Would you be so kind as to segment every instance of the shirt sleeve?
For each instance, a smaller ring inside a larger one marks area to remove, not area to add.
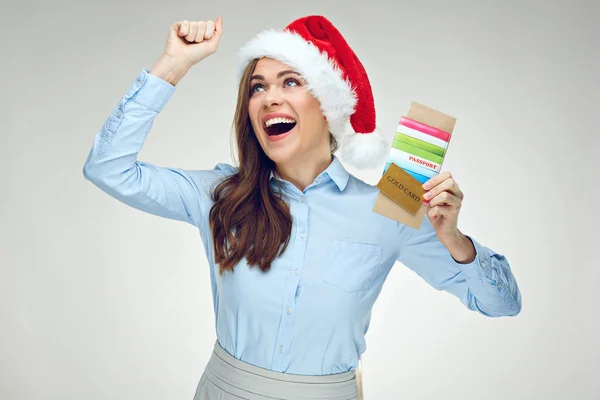
[[[419,230],[402,225],[403,233],[406,237],[398,260],[421,277],[430,285],[436,289],[446,291],[459,298],[462,303],[469,309],[490,317],[511,316],[517,315],[521,309],[521,294],[507,258],[483,245],[472,237],[467,235],[474,245],[476,252],[476,258],[470,263],[459,263],[453,258],[447,249],[439,240],[429,220],[426,215]]]
[[[175,91],[175,86],[151,74],[144,68],[112,111],[95,137],[93,145],[84,164],[83,171],[84,177],[108,194],[118,200],[137,209],[162,217],[187,222],[199,227],[211,204],[210,190],[215,179],[223,177],[233,172],[233,167],[226,164],[219,164],[212,170],[203,171],[164,167],[138,160],[138,155],[158,113],[160,113]]]

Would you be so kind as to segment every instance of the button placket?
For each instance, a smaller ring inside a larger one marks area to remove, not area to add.
[[[306,198],[302,195],[294,205],[296,210],[294,217],[296,225],[295,230],[299,232],[292,248],[292,257],[290,271],[292,279],[287,280],[282,301],[282,311],[283,315],[279,326],[277,338],[277,350],[274,355],[272,368],[279,371],[285,366],[285,358],[292,340],[291,333],[293,323],[295,300],[298,287],[303,266],[306,247],[306,240],[308,224],[308,216],[309,210]]]

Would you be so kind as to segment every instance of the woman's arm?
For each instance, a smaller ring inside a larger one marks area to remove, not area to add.
[[[137,209],[156,215],[186,222],[198,226],[200,220],[206,213],[210,203],[209,188],[214,179],[226,174],[221,171],[189,171],[181,169],[162,167],[136,160],[138,155],[157,115],[163,108],[176,90],[173,85],[143,69],[114,109],[96,135],[92,148],[83,167],[83,173],[86,178],[109,195]]]
[[[190,223],[198,227],[210,204],[209,188],[214,179],[233,172],[231,167],[220,164],[212,171],[188,171],[180,169],[162,167],[152,164],[137,161],[137,157],[157,114],[163,109],[175,90],[176,83],[196,64],[216,52],[222,33],[222,17],[215,21],[179,21],[171,25],[165,50],[150,71],[143,69],[127,92],[121,99],[95,137],[94,143],[83,168],[84,176],[108,194],[128,205],[153,214]]]
[[[503,255],[495,252],[467,235],[466,238],[471,241],[475,249],[475,259],[462,263],[454,259],[447,248],[439,240],[428,218],[424,218],[421,228],[417,230],[399,225],[403,235],[408,235],[401,249],[398,260],[420,276],[435,289],[446,291],[456,296],[470,309],[490,317],[511,316],[517,315],[521,309],[521,294],[508,261]]]

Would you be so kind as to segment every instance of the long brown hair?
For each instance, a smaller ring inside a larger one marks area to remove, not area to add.
[[[214,203],[209,214],[210,227],[212,232],[215,262],[219,264],[220,275],[227,270],[233,271],[236,264],[245,256],[249,266],[257,266],[263,271],[268,271],[274,259],[285,251],[289,243],[292,226],[292,218],[287,203],[283,200],[283,190],[273,191],[269,182],[270,173],[275,171],[275,163],[265,154],[256,137],[249,118],[248,107],[250,95],[250,80],[259,59],[254,59],[246,68],[242,76],[238,90],[237,103],[233,124],[238,152],[237,156],[239,168],[236,173],[226,178],[216,186],[212,194]],[[331,150],[333,154],[337,149],[337,144],[334,138],[330,135]]]

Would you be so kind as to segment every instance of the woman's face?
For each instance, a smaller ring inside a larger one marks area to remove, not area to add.
[[[307,89],[307,83],[291,68],[285,64],[276,60],[268,58],[263,58],[258,61],[250,83],[250,95],[248,107],[249,115],[253,129],[260,144],[267,156],[277,164],[283,164],[305,159],[312,160],[317,158],[330,156],[330,136],[327,122],[320,108],[320,104]]]

